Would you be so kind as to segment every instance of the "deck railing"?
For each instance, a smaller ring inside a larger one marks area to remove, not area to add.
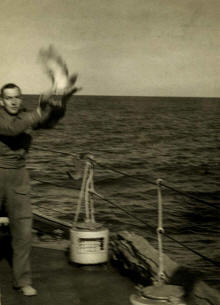
[[[104,164],[96,160],[91,154],[87,154],[83,153],[82,154],[72,153],[56,150],[41,147],[41,148],[34,146],[33,148],[37,150],[41,150],[49,152],[63,155],[67,155],[71,157],[83,160],[85,163],[84,178],[83,176],[80,194],[76,212],[74,222],[78,221],[80,210],[84,196],[85,203],[86,221],[90,221],[95,222],[94,213],[93,200],[93,196],[94,196],[105,201],[121,210],[129,216],[141,223],[149,230],[153,232],[155,231],[154,227],[153,227],[135,215],[111,200],[100,194],[96,192],[94,188],[93,177],[93,171],[94,167],[98,167],[106,169],[121,175],[127,177],[154,185],[157,187],[158,199],[158,225],[157,229],[158,245],[161,261],[161,267],[159,273],[159,277],[163,277],[162,247],[162,236],[163,236],[178,244],[201,258],[206,261],[216,266],[216,267],[220,267],[220,262],[215,261],[199,252],[193,249],[165,232],[163,228],[162,221],[162,189],[167,189],[172,191],[182,196],[192,199],[205,205],[215,210],[219,210],[220,205],[215,203],[215,205],[212,203],[196,197],[186,192],[177,189],[164,183],[163,179],[157,179],[155,182],[144,177],[134,176]],[[32,178],[36,181],[49,184],[60,187],[65,187],[65,186],[46,181],[41,180],[36,178]]]

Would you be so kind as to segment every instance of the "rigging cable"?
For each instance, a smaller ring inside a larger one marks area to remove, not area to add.
[[[113,168],[109,166],[104,165],[97,161],[92,158],[88,157],[89,160],[94,163],[101,167],[112,171],[116,173],[118,173],[126,177],[128,177],[137,180],[149,183],[149,184],[156,185],[156,183],[149,180],[145,178],[138,177],[136,176],[130,175],[124,172]],[[161,185],[168,189],[169,189],[177,193],[194,200],[207,205],[213,208],[218,209],[220,208],[217,206],[215,206],[211,203],[201,199],[194,196],[178,190],[174,188],[163,183]],[[48,149],[46,148],[41,148],[34,146],[33,147],[38,150],[43,150],[49,152],[57,153],[74,157],[78,156],[78,154],[76,153],[72,153],[61,151]]]
[[[52,185],[57,187],[66,188],[72,190],[74,189],[75,190],[79,191],[80,188],[76,188],[75,186],[75,188],[71,186],[71,187],[69,186],[58,184],[52,182],[46,181],[45,181],[31,177],[31,180],[33,180],[43,184],[47,184]]]
[[[119,173],[124,176],[138,180],[139,180],[150,183],[150,184],[155,185],[157,184],[153,182],[148,180],[149,179],[142,178],[135,176],[130,175],[119,170],[115,170],[115,169],[109,166],[104,165],[99,162],[95,161],[97,160],[91,159],[89,158],[90,160],[101,167],[108,169],[114,172]],[[177,193],[189,198],[207,205],[213,208],[218,209],[219,209],[218,206],[214,206],[213,204],[206,201],[198,198],[194,196],[188,194],[184,192],[178,190],[174,188],[163,183],[161,183],[161,185],[168,189],[169,189]]]
[[[195,250],[181,242],[172,237],[166,233],[164,231],[164,236],[180,245],[193,253],[197,255],[201,258],[207,261],[220,268],[220,263],[213,260],[207,257]],[[150,229],[154,232],[155,230],[153,227],[145,223],[144,221],[137,217],[133,215],[125,209],[120,207],[120,206],[108,199],[107,199],[101,195],[94,191],[92,193],[99,198],[115,206],[126,213],[126,214],[144,224],[145,226],[146,227]]]
[[[155,231],[154,227],[151,226],[147,224],[142,220],[139,218],[135,216],[129,212],[124,208],[121,207],[115,203],[108,199],[107,199],[100,194],[95,191],[90,192],[95,195],[97,197],[107,202],[121,210],[131,217],[135,219],[143,224],[144,224],[144,226],[148,228],[153,232]]]
[[[180,245],[205,260],[220,268],[220,263],[213,260],[207,257],[195,250],[190,247],[187,246],[183,243],[177,240],[164,232],[164,236]],[[124,176],[138,180],[144,181],[154,185],[156,185],[157,184],[147,179],[133,176],[123,172],[104,165],[91,158],[88,157],[89,160],[94,163],[100,166],[101,167],[108,169],[112,171],[120,174]],[[112,202],[111,200],[104,198],[104,197],[93,190],[91,193],[115,206],[126,213],[126,214],[142,223],[148,228],[154,231],[154,229],[152,226],[148,225],[143,221],[137,217],[133,215],[125,209]],[[207,202],[203,200],[187,194],[163,183],[161,183],[161,185],[184,196],[200,202],[210,206],[210,207],[218,209],[218,207],[214,206],[210,203]],[[76,154],[69,153],[61,151],[51,150],[45,149],[44,148],[40,150],[44,150],[49,151],[51,152],[63,154],[67,155],[76,156]],[[42,183],[46,183],[54,185],[60,187],[67,187],[48,182],[44,181],[41,181],[37,179],[34,178],[32,179]]]

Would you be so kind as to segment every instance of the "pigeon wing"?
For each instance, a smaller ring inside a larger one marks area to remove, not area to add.
[[[39,56],[42,63],[46,72],[50,78],[52,82],[52,86],[56,93],[62,93],[69,83],[69,75],[66,63],[64,61],[54,48],[54,47],[50,46],[48,49],[44,50],[44,49],[40,50]]]

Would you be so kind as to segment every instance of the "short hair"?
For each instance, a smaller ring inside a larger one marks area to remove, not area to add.
[[[4,93],[4,90],[9,89],[18,88],[21,94],[21,90],[19,86],[13,83],[8,83],[3,86],[2,87],[0,92],[2,97],[3,97]]]

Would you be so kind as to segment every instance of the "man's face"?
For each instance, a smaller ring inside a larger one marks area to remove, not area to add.
[[[6,110],[9,114],[17,114],[19,111],[20,107],[22,103],[21,93],[19,89],[20,88],[14,87],[16,88],[8,88],[4,90],[2,99],[3,105]]]

